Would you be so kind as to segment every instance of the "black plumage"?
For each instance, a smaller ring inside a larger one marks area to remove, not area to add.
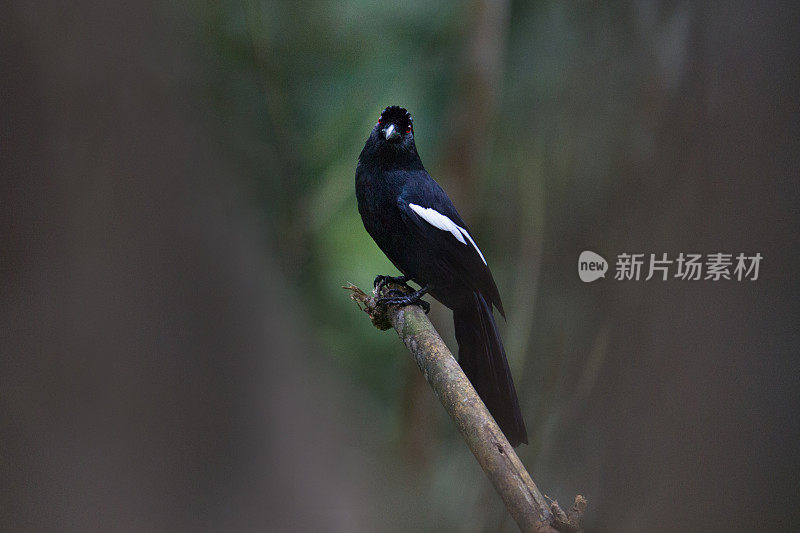
[[[493,305],[505,317],[500,295],[484,257],[446,193],[424,168],[416,149],[411,115],[403,108],[392,106],[383,111],[360,154],[356,171],[356,193],[359,211],[365,227],[380,248],[403,275],[397,278],[378,276],[376,284],[389,279],[401,282],[412,280],[422,288],[409,297],[391,298],[389,303],[403,304],[418,303],[422,295],[429,293],[453,311],[456,337],[459,347],[459,363],[469,379],[512,445],[527,443],[527,435],[503,345],[492,312]]]

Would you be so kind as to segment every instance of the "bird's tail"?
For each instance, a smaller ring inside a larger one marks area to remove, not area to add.
[[[528,442],[526,430],[502,341],[498,332],[491,307],[480,293],[476,292],[462,305],[454,309],[453,314],[456,338],[459,346],[459,364],[507,438],[513,447]]]

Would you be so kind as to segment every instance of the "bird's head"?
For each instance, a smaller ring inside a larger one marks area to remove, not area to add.
[[[413,121],[410,113],[404,108],[397,106],[389,106],[384,109],[372,131],[358,160],[363,164],[374,164],[383,169],[392,169],[401,168],[409,170],[423,167],[419,158],[414,141]]]
[[[413,120],[410,113],[405,109],[398,106],[389,106],[384,109],[379,118],[375,126],[374,130],[377,135],[379,143],[393,145],[400,148],[406,145],[413,145]]]

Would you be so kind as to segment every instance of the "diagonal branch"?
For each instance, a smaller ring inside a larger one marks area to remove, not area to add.
[[[523,532],[580,532],[580,522],[586,507],[586,500],[579,495],[569,513],[565,513],[555,501],[549,504],[532,479],[447,347],[420,307],[414,305],[405,307],[383,306],[376,305],[376,295],[369,296],[353,284],[343,287],[351,291],[351,298],[360,304],[370,317],[374,325],[383,331],[393,327],[413,356],[417,364],[457,427],[473,454],[501,497],[507,509]],[[384,289],[407,291],[407,287],[392,284]]]

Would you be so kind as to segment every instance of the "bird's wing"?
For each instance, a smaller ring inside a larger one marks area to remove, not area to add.
[[[397,200],[397,205],[408,228],[429,244],[443,267],[459,280],[473,290],[482,293],[505,316],[500,296],[484,255],[447,195],[433,179],[426,175],[424,181],[413,180],[413,185],[407,185]]]

